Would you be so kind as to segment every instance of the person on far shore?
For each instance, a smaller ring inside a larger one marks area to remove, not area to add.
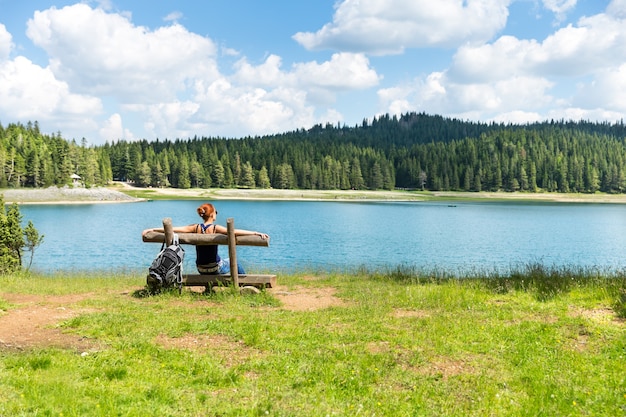
[[[230,260],[221,258],[218,253],[218,245],[195,245],[196,251],[196,263],[197,269],[200,274],[230,274]],[[227,234],[227,228],[214,223],[218,213],[214,206],[209,203],[204,203],[196,209],[198,214],[202,219],[202,223],[173,227],[173,232],[178,233]],[[256,235],[265,240],[269,238],[268,234],[241,229],[235,229],[235,236],[247,236]],[[162,228],[145,229],[141,235],[144,236],[150,231],[160,232],[165,232]],[[243,267],[239,263],[237,264],[238,274],[245,274]]]

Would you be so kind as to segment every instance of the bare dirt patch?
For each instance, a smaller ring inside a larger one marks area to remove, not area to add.
[[[331,307],[347,305],[345,301],[335,296],[337,290],[331,287],[319,288],[309,288],[299,287],[289,290],[285,287],[279,287],[272,291],[274,296],[282,302],[284,309],[292,311],[312,311]]]
[[[94,294],[77,294],[58,296],[49,296],[6,293],[1,297],[15,307],[5,311],[0,311],[0,349],[23,350],[37,348],[55,347],[80,351],[88,351],[100,348],[98,342],[65,332],[59,325],[65,321],[89,311],[76,307],[76,303],[89,298]],[[346,305],[345,301],[335,296],[335,288],[308,288],[300,287],[293,289],[280,287],[271,290],[274,296],[282,302],[284,309],[294,311],[311,311],[336,306]],[[164,346],[191,349],[210,349],[218,352],[225,361],[240,356],[249,357],[256,352],[245,352],[241,343],[217,336],[188,335],[178,338],[159,337],[157,342]]]
[[[443,357],[437,359],[430,363],[422,369],[419,370],[419,373],[434,376],[440,376],[444,379],[465,374],[475,374],[476,371],[472,365],[466,361],[457,359],[452,359]]]
[[[97,348],[97,344],[92,340],[63,332],[58,324],[85,312],[86,310],[77,309],[72,305],[90,296],[86,294],[59,296],[41,296],[17,294],[3,294],[3,298],[18,307],[9,310],[0,315],[0,349],[13,349],[20,350],[34,348],[56,347],[60,348],[81,350],[85,351]]]
[[[424,310],[417,310],[399,309],[395,309],[391,315],[395,318],[427,318],[431,317],[432,313],[428,311]]]
[[[230,367],[244,362],[249,359],[260,355],[260,351],[245,345],[243,341],[234,340],[226,336],[220,335],[199,335],[187,334],[180,337],[169,337],[165,335],[161,335],[156,338],[156,343],[168,349],[174,348],[177,349],[185,349],[195,351],[201,350],[211,354],[211,356],[219,358],[221,362]]]
[[[585,318],[594,322],[608,324],[620,325],[622,326],[626,324],[626,320],[623,319],[616,316],[614,310],[608,307],[606,308],[584,309],[580,308],[574,308],[570,310],[569,315],[573,317],[581,317]]]

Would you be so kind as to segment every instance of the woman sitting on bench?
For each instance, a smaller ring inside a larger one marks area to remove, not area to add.
[[[200,274],[230,274],[230,262],[228,258],[224,259],[220,258],[218,251],[218,245],[196,245],[196,266]],[[175,233],[196,233],[227,234],[227,228],[214,223],[218,212],[212,204],[206,203],[197,208],[198,215],[202,218],[203,222],[186,226],[173,227],[172,231]],[[235,229],[235,236],[257,235],[264,239],[270,238],[267,234],[258,232],[240,229]],[[143,231],[142,235],[152,231],[159,232],[163,232],[163,229],[147,229]],[[237,264],[238,274],[245,274],[244,270],[239,263]]]

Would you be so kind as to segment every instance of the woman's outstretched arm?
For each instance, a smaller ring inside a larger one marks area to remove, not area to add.
[[[235,229],[235,236],[250,236],[254,235],[259,236],[263,239],[265,240],[269,238],[269,235],[265,233],[254,231],[247,230],[243,229]],[[215,230],[216,233],[225,234],[227,234],[227,228],[223,226],[219,225],[216,225]]]
[[[172,230],[175,233],[195,233],[197,227],[196,223],[191,225],[185,226],[181,226],[173,227]],[[151,229],[146,229],[142,232],[142,236],[144,236],[149,232],[157,232],[164,233],[164,229],[162,228],[149,228]]]

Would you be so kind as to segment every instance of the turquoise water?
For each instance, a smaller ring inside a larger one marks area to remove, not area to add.
[[[218,223],[225,225],[228,217],[235,218],[235,227],[263,231],[271,235],[270,247],[238,247],[238,258],[249,272],[285,272],[297,270],[327,271],[350,270],[363,266],[376,268],[402,265],[443,269],[454,272],[478,270],[502,270],[538,262],[551,266],[576,266],[621,269],[626,265],[626,206],[606,204],[490,203],[456,203],[452,206],[444,203],[397,202],[217,201]],[[137,203],[71,205],[21,205],[24,224],[30,219],[44,236],[44,243],[36,250],[32,270],[48,272],[94,270],[135,272],[146,270],[160,248],[160,243],[142,243],[141,232],[144,228],[161,227],[163,217],[171,217],[174,225],[190,224],[199,221],[194,209],[203,201],[154,201]],[[193,246],[186,246],[186,271],[194,271],[195,250]],[[227,247],[220,247],[220,254],[227,256]]]

